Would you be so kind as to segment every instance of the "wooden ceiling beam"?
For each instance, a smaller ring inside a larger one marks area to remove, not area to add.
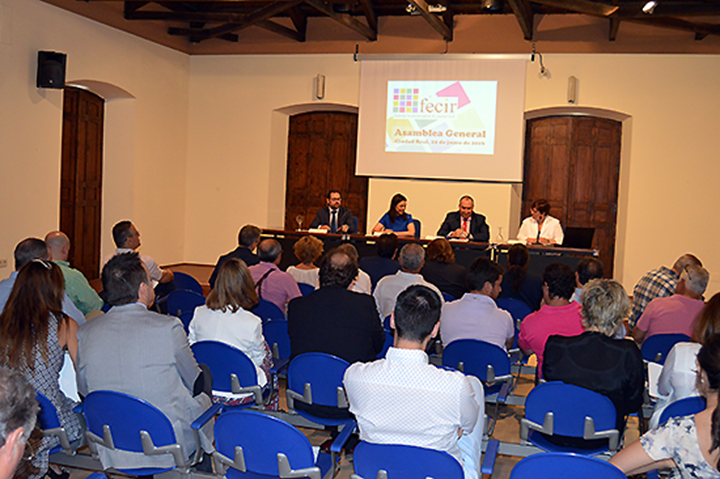
[[[311,6],[317,10],[333,19],[339,23],[353,30],[367,38],[370,41],[377,41],[377,32],[366,25],[360,22],[349,15],[336,13],[321,0],[305,0],[306,4]]]
[[[579,13],[593,16],[608,17],[616,12],[619,8],[618,6],[605,4],[587,0],[531,0],[534,2],[543,5],[567,10]]]
[[[267,30],[281,35],[296,41],[299,42],[305,42],[306,38],[305,36],[305,32],[299,32],[286,27],[270,20],[264,20],[256,23],[257,26]]]
[[[442,36],[444,40],[449,42],[453,40],[453,30],[451,26],[449,26],[436,14],[429,12],[429,8],[428,3],[424,0],[409,0],[409,3],[413,4],[422,17]]]
[[[720,15],[720,4],[700,1],[677,1],[673,2],[663,1],[658,3],[653,12],[652,17],[659,17],[667,16],[676,17],[711,16],[716,16]],[[646,2],[644,1],[626,2],[618,9],[617,13],[621,18],[636,17],[648,17],[648,15],[642,12],[642,8]]]
[[[212,28],[199,30],[178,28],[168,28],[168,34],[173,35],[188,36],[191,42],[198,42],[236,32],[249,27],[261,21],[266,20],[283,12],[301,3],[304,0],[292,0],[288,2],[277,2],[257,10],[245,16],[243,21],[230,23]]]
[[[377,16],[373,4],[372,0],[359,0],[362,10],[366,18],[368,25],[373,31],[377,32]]]
[[[533,39],[533,15],[531,6],[528,0],[507,0],[517,19],[524,36],[524,39],[529,41]]]
[[[678,30],[691,32],[696,34],[696,40],[700,40],[708,35],[720,35],[720,25],[696,22],[692,22],[678,18],[664,17],[658,17],[654,18],[654,15],[648,15],[644,18],[631,18],[625,19],[625,21],[642,24]]]
[[[304,38],[306,34],[307,26],[307,17],[305,13],[298,7],[300,6],[296,6],[287,11],[295,27],[297,32],[301,34]]]
[[[609,26],[609,33],[608,37],[609,41],[615,41],[619,32],[620,20],[617,15],[613,15],[610,19]],[[619,0],[613,0],[612,3],[615,7],[619,5]]]
[[[227,23],[230,22],[240,23],[245,21],[248,15],[239,13],[202,12],[179,12],[157,11],[134,11],[136,12],[125,12],[125,19],[130,20],[145,20],[174,21]]]

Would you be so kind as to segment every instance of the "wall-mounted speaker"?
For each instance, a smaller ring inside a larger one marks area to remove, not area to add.
[[[65,53],[46,51],[38,51],[37,79],[36,84],[38,88],[45,88],[62,89],[65,85],[65,75],[67,55]]]

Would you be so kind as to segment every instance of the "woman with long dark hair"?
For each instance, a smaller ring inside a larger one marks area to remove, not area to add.
[[[415,237],[415,226],[413,222],[412,215],[406,212],[407,204],[407,199],[404,195],[397,193],[392,197],[389,209],[372,229],[372,233],[393,232],[398,236]]]
[[[678,468],[682,478],[720,478],[720,408],[718,408],[718,395],[720,391],[720,335],[715,335],[706,341],[697,356],[697,386],[700,393],[707,401],[706,408],[700,413],[689,416],[672,418],[663,424],[651,430],[614,456],[610,462],[617,466],[626,474],[631,475],[662,468]]]
[[[529,273],[529,263],[530,257],[528,248],[522,244],[516,244],[510,247],[507,257],[508,267],[502,278],[500,298],[511,298],[519,300],[528,305],[533,311],[537,311],[540,307],[543,296],[542,289],[542,279],[537,275]]]
[[[63,313],[64,278],[59,267],[51,262],[36,258],[21,268],[7,302],[0,316],[0,364],[18,371],[55,406],[61,423],[68,435],[70,442],[81,438],[82,430],[80,420],[72,410],[76,404],[64,395],[59,386],[59,374],[64,362],[64,349],[67,349],[74,363],[77,351],[77,323]],[[35,453],[32,465],[38,470],[29,477],[42,477],[46,474],[55,479],[68,476],[58,470],[48,469],[49,450],[59,444],[58,438],[44,437]]]

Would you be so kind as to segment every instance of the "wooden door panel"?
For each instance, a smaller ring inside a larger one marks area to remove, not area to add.
[[[527,121],[525,172],[523,190],[523,217],[528,216],[531,202],[542,197],[551,203],[551,214],[559,219],[564,226],[591,227],[595,228],[593,247],[599,250],[607,276],[612,276],[616,222],[621,130],[621,123],[610,120],[590,117],[549,117]]]
[[[303,228],[307,227],[313,219],[318,209],[325,206],[325,199],[329,189],[339,189],[343,196],[343,205],[352,210],[354,215],[359,218],[361,231],[365,231],[365,220],[367,208],[368,178],[355,176],[355,161],[357,134],[357,115],[337,112],[315,112],[291,116],[288,143],[288,159],[285,227],[292,229],[298,228],[294,217],[300,214],[304,215]]]

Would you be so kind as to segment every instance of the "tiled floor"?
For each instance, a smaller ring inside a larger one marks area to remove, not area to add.
[[[520,444],[519,438],[520,422],[523,415],[523,408],[518,406],[501,406],[499,410],[499,417],[492,437],[506,443]],[[500,455],[497,459],[492,479],[504,479],[509,478],[512,468],[522,457]],[[302,430],[310,440],[313,445],[320,446],[330,435],[320,430],[303,428]],[[531,375],[522,375],[515,393],[517,395],[526,396],[532,387],[533,379]],[[626,431],[625,442],[627,444],[637,439],[638,435],[637,418],[631,418]],[[351,458],[343,458],[337,479],[349,479],[352,469]],[[85,479],[92,471],[68,468],[71,472],[71,479]],[[285,410],[284,392],[281,396],[280,407]],[[172,477],[164,477],[165,476],[180,476],[176,474],[168,474],[163,475],[164,479],[176,479]],[[493,411],[489,406],[485,412]]]

